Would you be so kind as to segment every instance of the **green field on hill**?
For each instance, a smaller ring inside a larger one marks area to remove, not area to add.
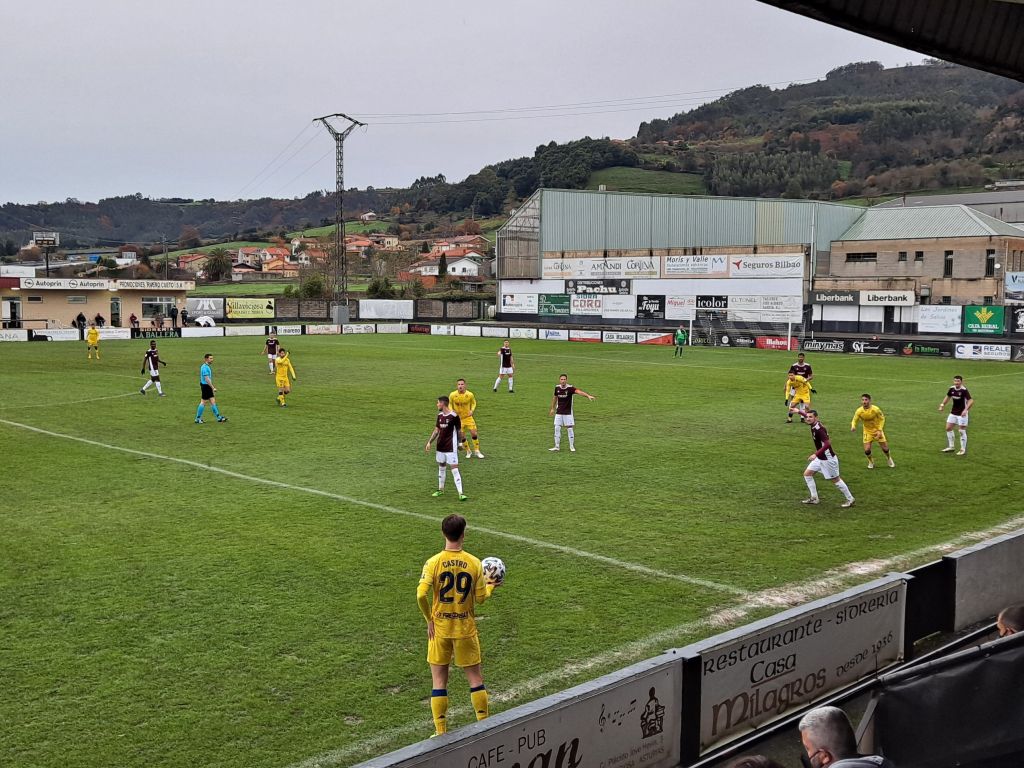
[[[804,506],[803,470],[812,446],[807,426],[784,423],[783,381],[792,356],[784,352],[692,348],[676,361],[671,348],[514,340],[516,393],[492,392],[500,340],[456,337],[356,335],[285,337],[298,378],[286,409],[278,406],[259,337],[159,340],[166,397],[138,393],[144,341],[101,342],[102,361],[87,361],[84,343],[5,343],[0,371],[0,430],[7,478],[0,520],[1,752],[4,767],[203,766],[231,768],[345,765],[431,735],[424,624],[413,597],[421,565],[443,545],[438,522],[452,511],[468,516],[467,551],[506,560],[508,580],[478,612],[491,711],[499,711],[874,576],[928,562],[963,533],[988,530],[1020,516],[1024,365],[813,354],[817,406],[831,434],[857,506],[841,510],[839,493],[819,476],[820,507]],[[437,499],[435,454],[423,450],[436,416],[435,398],[452,390],[462,376],[477,395],[482,458],[461,461],[467,501],[460,504],[451,486]],[[896,468],[867,469],[850,419],[864,390],[883,408]],[[945,415],[935,410],[955,374],[963,374],[975,400],[968,455],[943,454]],[[552,389],[561,373],[598,400],[576,399],[576,452],[552,453]],[[205,352],[212,352],[218,403],[228,422],[195,424],[198,367]],[[472,722],[465,680],[452,673],[452,728]]]
[[[610,191],[642,193],[701,195],[707,193],[702,177],[698,174],[648,170],[626,167],[614,167],[596,171],[590,175],[586,189],[597,190],[602,183]]]
[[[385,232],[391,226],[390,222],[377,220],[372,222],[348,221],[344,225],[346,234],[363,234],[371,232]],[[310,228],[287,233],[286,237],[289,239],[297,237],[325,237],[332,236],[335,231],[335,224],[325,226]]]

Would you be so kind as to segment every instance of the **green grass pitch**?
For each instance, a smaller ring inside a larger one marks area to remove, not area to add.
[[[421,563],[442,546],[438,520],[456,510],[470,519],[466,548],[478,556],[499,555],[510,569],[505,586],[479,611],[485,672],[494,710],[505,709],[725,628],[775,611],[790,601],[864,580],[878,568],[929,561],[943,542],[1005,524],[1020,515],[1024,366],[947,360],[811,355],[822,419],[831,432],[857,507],[842,511],[840,493],[818,477],[821,507],[805,508],[801,474],[812,446],[806,426],[784,424],[783,379],[793,355],[767,351],[691,349],[678,361],[668,348],[513,340],[517,361],[516,394],[492,393],[500,339],[382,336],[284,337],[299,377],[287,408],[278,408],[259,338],[163,340],[165,398],[138,395],[144,341],[102,343],[102,362],[87,362],[83,343],[6,344],[0,350],[0,442],[3,458],[0,553],[0,761],[6,766],[293,766],[326,754],[321,763],[344,765],[431,735],[424,625],[414,601]],[[468,502],[459,503],[453,490],[435,500],[436,465],[423,446],[433,427],[436,396],[450,392],[461,375],[477,395],[482,459],[462,460]],[[882,407],[897,467],[867,470],[850,419],[864,390]],[[958,372],[975,396],[968,456],[941,454],[945,416],[935,409]],[[549,403],[562,371],[598,400],[576,402],[578,452],[553,454]],[[229,422],[194,425],[199,362],[212,351],[219,402]],[[452,674],[453,727],[471,720],[464,678]]]

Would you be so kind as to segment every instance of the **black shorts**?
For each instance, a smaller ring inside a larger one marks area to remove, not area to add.
[[[211,385],[203,383],[201,386],[201,400],[209,400],[214,398],[214,391]]]

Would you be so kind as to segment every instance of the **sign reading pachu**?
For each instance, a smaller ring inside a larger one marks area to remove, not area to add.
[[[731,740],[758,726],[781,718],[793,710],[894,663],[902,657],[907,577],[890,576],[695,644],[684,650],[684,654],[700,658],[701,675],[700,740],[702,752]]]
[[[273,318],[275,314],[275,298],[228,298],[225,300],[226,306],[226,317],[230,319],[260,319]]]

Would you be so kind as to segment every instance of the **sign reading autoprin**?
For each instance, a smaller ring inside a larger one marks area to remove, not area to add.
[[[779,719],[788,713],[900,660],[902,656],[906,594],[906,576],[893,575],[732,631],[689,647],[683,652],[700,657],[701,675],[700,739],[702,752],[731,740],[763,724]]]

